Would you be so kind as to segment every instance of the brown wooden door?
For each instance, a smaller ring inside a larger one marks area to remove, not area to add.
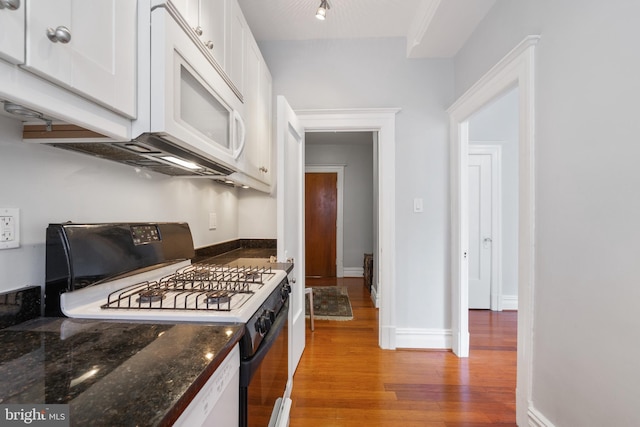
[[[336,277],[336,238],[337,216],[337,173],[305,173],[305,252],[306,276],[325,277]]]

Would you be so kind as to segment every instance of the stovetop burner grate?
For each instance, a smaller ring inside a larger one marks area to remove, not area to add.
[[[100,307],[104,309],[157,309],[190,310],[228,311],[239,308],[274,275],[271,268],[253,267],[227,267],[214,264],[204,263],[191,265],[157,281],[137,283],[110,293],[107,298],[107,302]]]

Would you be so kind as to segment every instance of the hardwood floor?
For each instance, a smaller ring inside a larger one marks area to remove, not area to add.
[[[307,279],[307,286],[340,284],[348,287],[354,318],[350,321],[315,320],[315,332],[311,332],[307,321],[306,347],[294,378],[294,385],[292,394],[291,427],[438,426],[464,426],[515,425],[516,335],[517,312],[470,311],[471,346],[469,359],[459,359],[449,351],[401,350],[381,350],[378,345],[378,315],[360,277],[328,280]]]

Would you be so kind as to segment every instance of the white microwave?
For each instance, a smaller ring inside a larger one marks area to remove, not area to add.
[[[216,69],[212,62],[188,34],[188,26],[170,2],[152,8],[151,15],[150,45],[149,117],[143,121],[149,124],[149,129],[137,129],[138,133],[151,134],[191,152],[210,159],[236,170],[237,160],[243,150],[245,141],[245,127],[243,119],[243,104],[240,93],[232,89],[233,85],[228,83],[228,77]]]

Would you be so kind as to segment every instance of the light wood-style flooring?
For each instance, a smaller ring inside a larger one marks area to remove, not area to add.
[[[294,377],[290,426],[297,427],[448,426],[515,426],[516,348],[516,312],[470,311],[471,346],[469,359],[459,359],[451,351],[395,350],[381,350],[378,345],[378,319],[368,291],[360,278],[339,279],[307,279],[307,286],[330,285],[347,285],[355,320],[347,321],[315,320],[315,332],[310,332],[308,319],[306,347]]]

